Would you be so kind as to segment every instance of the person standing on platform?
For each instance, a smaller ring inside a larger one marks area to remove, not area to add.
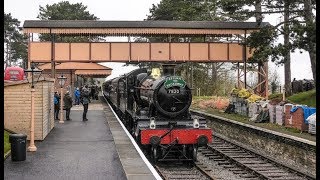
[[[96,93],[95,85],[92,85],[91,88],[91,97],[93,101],[95,98],[95,91]]]
[[[59,115],[60,105],[60,98],[61,98],[57,91],[54,93],[54,114],[55,120],[59,120],[59,116],[58,118]]]
[[[83,117],[83,121],[88,121],[87,117],[86,117],[88,109],[90,94],[89,90],[87,85],[84,85],[86,86],[82,88],[81,95],[81,103],[82,103],[84,108]]]
[[[78,87],[75,89],[74,95],[75,97],[75,104],[78,105],[80,104],[80,91]]]
[[[70,111],[72,106],[72,102],[73,102],[71,97],[69,91],[67,91],[63,99],[64,101],[64,105],[66,112],[66,119],[67,121],[71,120],[70,117]]]

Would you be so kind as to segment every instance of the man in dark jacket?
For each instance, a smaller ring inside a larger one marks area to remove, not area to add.
[[[55,120],[59,120],[59,119],[58,115],[59,117],[60,103],[60,98],[61,98],[59,94],[57,93],[59,92],[55,92],[54,95],[54,114]]]
[[[84,108],[83,117],[83,121],[88,121],[87,117],[86,116],[88,110],[89,98],[90,94],[87,84],[86,86],[82,88],[81,95],[81,103],[82,103]]]
[[[66,112],[66,119],[67,121],[71,120],[69,116],[70,116],[70,111],[72,106],[72,102],[73,102],[71,97],[69,91],[67,91],[63,99],[64,101],[64,105]]]

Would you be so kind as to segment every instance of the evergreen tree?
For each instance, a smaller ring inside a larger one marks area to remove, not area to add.
[[[82,3],[70,4],[69,1],[60,1],[62,2],[51,4],[53,5],[47,5],[44,7],[40,6],[39,9],[39,15],[36,17],[42,20],[98,20],[99,18],[87,11],[87,6],[83,5]],[[86,35],[79,37],[80,36],[60,35],[55,35],[55,37],[54,41],[57,42],[82,42],[97,41],[101,40],[99,37],[87,36]],[[39,39],[40,37],[40,41],[51,41],[52,36],[51,38],[50,34],[40,34]]]
[[[315,67],[316,63],[315,58],[316,58],[315,51],[315,17],[312,13],[312,9],[315,9],[315,1],[307,0],[309,1],[291,0],[272,0],[274,1],[266,0],[219,0],[219,6],[226,15],[236,19],[239,17],[242,21],[248,19],[258,13],[261,15],[259,19],[262,19],[264,14],[283,14],[284,18],[283,22],[281,22],[273,26],[266,27],[258,32],[254,32],[247,38],[247,45],[251,48],[255,48],[253,57],[249,59],[252,62],[256,62],[261,63],[267,61],[270,57],[272,61],[285,66],[285,85],[287,95],[291,94],[291,81],[290,58],[290,52],[292,52],[296,49],[306,49],[309,53],[313,74],[315,81]],[[275,43],[279,36],[284,36],[284,43]],[[257,3],[262,7],[262,11],[258,12],[257,10]],[[256,6],[254,10],[247,8]]]
[[[4,49],[5,47],[4,56],[4,68],[8,67],[9,66],[16,65],[21,67],[26,68],[26,63],[28,58],[27,55],[27,36],[24,35],[20,30],[20,21],[17,19],[12,17],[10,12],[9,14],[4,13]]]

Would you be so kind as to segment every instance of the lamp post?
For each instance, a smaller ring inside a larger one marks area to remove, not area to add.
[[[37,150],[37,148],[34,143],[34,91],[35,93],[34,84],[35,84],[34,79],[34,73],[40,73],[37,81],[36,82],[38,81],[41,74],[42,70],[36,69],[33,63],[31,64],[31,69],[24,70],[25,74],[26,72],[31,73],[31,119],[30,136],[30,144],[28,148],[28,151],[32,151],[32,152]]]
[[[61,89],[61,93],[60,106],[60,118],[59,123],[64,123],[63,116],[63,87],[66,81],[67,77],[64,77],[62,73],[62,75],[56,78],[59,80],[59,84]]]

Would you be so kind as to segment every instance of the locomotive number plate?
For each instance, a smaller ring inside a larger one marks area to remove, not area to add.
[[[180,90],[178,89],[168,89],[168,94],[179,94],[180,92]]]

